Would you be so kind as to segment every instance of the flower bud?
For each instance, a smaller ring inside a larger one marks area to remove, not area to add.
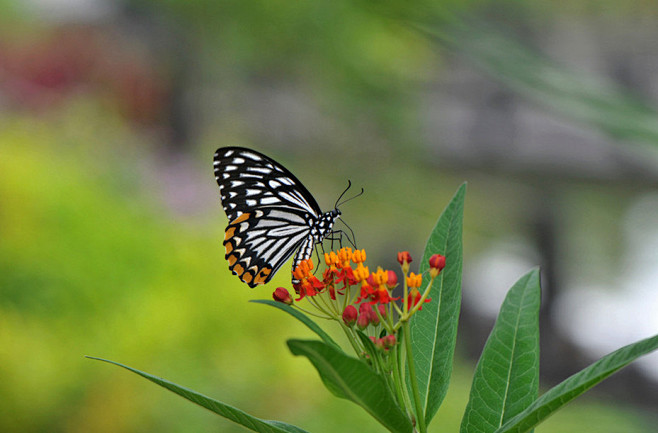
[[[387,316],[387,307],[384,305],[378,305],[377,307],[380,315],[382,318],[386,318]]]
[[[370,321],[370,313],[368,312],[362,312],[358,315],[357,322],[357,326],[362,330],[366,328],[369,325]]]
[[[288,290],[282,287],[278,287],[273,293],[273,298],[275,301],[284,303],[288,305],[292,305],[293,301]]]
[[[412,261],[412,259],[408,251],[404,251],[402,252],[398,252],[397,255],[397,259],[401,266],[404,274],[407,274],[409,270],[409,265]]]
[[[342,317],[343,320],[346,325],[350,327],[354,326],[354,325],[357,321],[358,313],[354,305],[348,305],[343,312]]]
[[[387,335],[381,339],[384,349],[389,349],[395,346],[396,342],[396,336],[394,335]]]
[[[379,325],[380,321],[379,317],[375,311],[371,309],[369,313],[369,322],[374,326],[375,326]]]
[[[365,303],[361,303],[359,307],[359,313],[368,313],[372,312],[372,305],[368,303],[364,302]]]
[[[402,252],[398,252],[397,255],[397,260],[402,266],[406,263],[408,264],[412,262],[412,259],[409,252],[408,251],[404,251]]]
[[[439,254],[435,254],[430,257],[429,261],[430,269],[430,274],[431,278],[435,278],[441,271],[445,267],[446,261],[445,256]]]

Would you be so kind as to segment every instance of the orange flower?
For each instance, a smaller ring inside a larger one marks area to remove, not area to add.
[[[351,248],[347,247],[344,247],[337,251],[336,255],[337,255],[340,264],[342,268],[349,267],[353,254]]]
[[[359,264],[365,262],[366,258],[366,254],[364,249],[360,250],[353,251],[352,260],[355,264]]]
[[[416,274],[412,272],[407,277],[407,279],[406,279],[408,287],[413,288],[418,288],[421,286],[422,282],[422,274]]]
[[[367,280],[370,275],[370,274],[369,270],[367,266],[363,266],[360,262],[355,270],[353,270],[353,274],[356,281],[357,282],[363,282]]]

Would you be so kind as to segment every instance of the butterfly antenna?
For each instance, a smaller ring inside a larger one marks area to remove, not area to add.
[[[336,201],[335,206],[335,208],[337,208],[341,199],[350,188],[351,186],[351,182],[348,178],[348,185],[346,189],[342,192]]]
[[[340,201],[341,199],[347,191],[351,186],[351,181],[348,180],[348,186],[339,197],[337,201],[336,202],[335,208],[337,208],[350,201],[364,194],[364,190],[365,189],[361,188],[361,191],[357,194],[341,202]]]

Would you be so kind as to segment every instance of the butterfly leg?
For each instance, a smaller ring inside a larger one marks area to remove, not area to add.
[[[356,249],[356,240],[354,231],[351,228],[347,223],[341,219],[339,221],[348,229],[351,235],[351,239],[346,232],[342,232],[340,233],[344,233],[347,238],[352,246]]]
[[[337,237],[329,236],[326,238],[334,241],[338,241],[341,249],[343,245],[342,240],[344,236],[348,241],[351,246],[355,249],[357,249],[356,245],[352,238],[351,238],[349,234],[341,230],[337,230],[332,232],[331,234],[337,234],[338,236]]]

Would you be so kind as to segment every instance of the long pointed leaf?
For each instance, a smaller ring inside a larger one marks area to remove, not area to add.
[[[525,410],[506,422],[496,433],[521,433],[529,431],[570,401],[574,399],[639,357],[658,349],[658,335],[651,337],[626,346],[605,356],[585,369],[571,376],[545,393]]]
[[[298,427],[278,421],[263,420],[252,416],[239,409],[210,398],[188,388],[183,387],[166,380],[141,371],[117,362],[96,357],[86,356],[90,359],[106,362],[121,367],[137,374],[165,388],[182,397],[253,431],[264,433],[309,433]]]
[[[412,433],[412,423],[397,405],[383,378],[375,372],[362,361],[349,356],[327,344],[320,341],[288,340],[288,346],[293,354],[307,357],[316,368],[322,380],[329,390],[336,396],[350,400],[359,405],[391,432]]]
[[[341,349],[339,345],[323,330],[312,320],[307,316],[289,305],[271,300],[252,300],[251,302],[269,305],[286,312],[299,320],[320,337],[324,342],[333,346],[338,349]]]
[[[427,271],[429,257],[435,253],[446,255],[446,265],[444,270],[435,280],[429,296],[432,300],[419,311],[411,321],[411,340],[422,404],[425,411],[425,419],[428,424],[446,395],[452,368],[461,298],[462,254],[462,223],[466,184],[463,184],[457,191],[439,219],[428,240],[420,266],[420,272]],[[424,282],[424,288],[428,282],[427,277]]]
[[[539,308],[541,295],[539,270],[535,269],[522,276],[509,291],[503,303],[498,317],[484,348],[476,369],[469,399],[461,426],[461,433],[493,433],[505,422],[525,409],[537,398],[539,382]]]

